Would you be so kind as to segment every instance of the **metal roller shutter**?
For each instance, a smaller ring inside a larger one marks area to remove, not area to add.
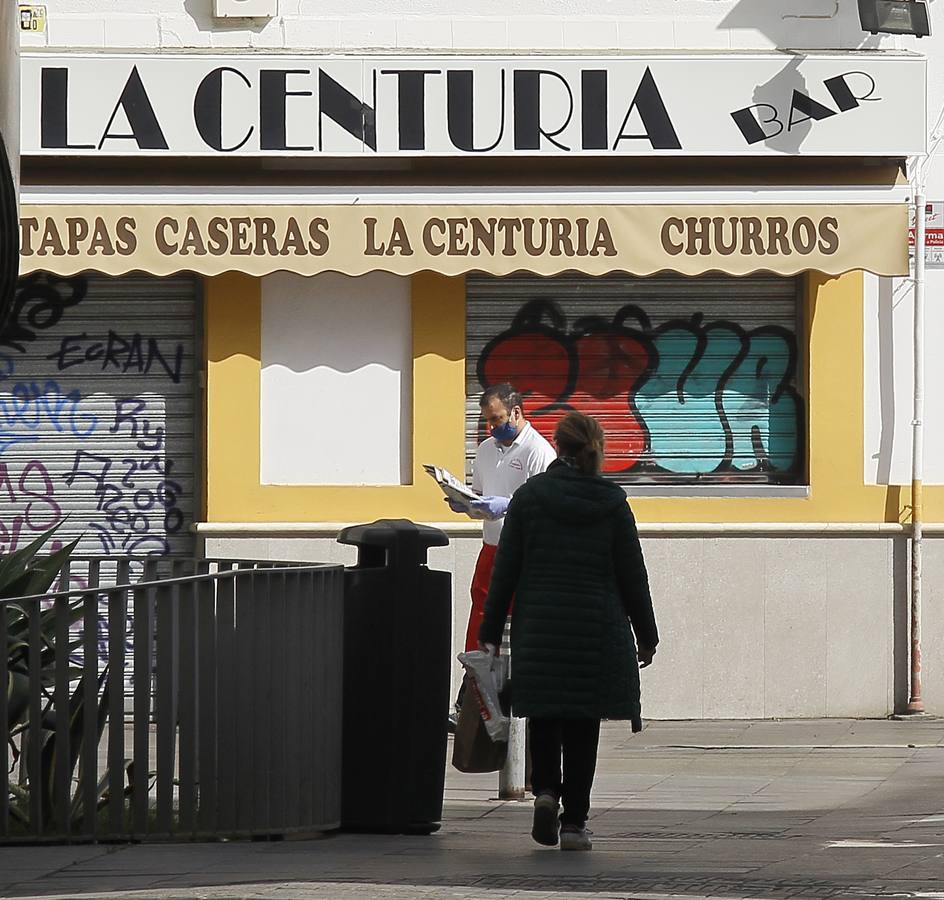
[[[191,277],[158,278],[139,275],[115,278],[86,274],[67,279],[40,273],[21,279],[11,319],[0,337],[0,552],[21,546],[57,521],[64,521],[55,537],[62,542],[83,536],[77,552],[110,556],[192,555],[195,484],[195,405],[194,386],[198,283]]]
[[[467,469],[484,434],[477,398],[485,386],[508,380],[525,396],[526,417],[550,440],[559,417],[574,408],[599,418],[607,433],[606,474],[624,483],[800,483],[804,476],[802,403],[797,391],[799,314],[799,280],[765,275],[748,277],[659,275],[645,278],[621,275],[598,277],[569,274],[556,277],[474,275],[467,278]]]

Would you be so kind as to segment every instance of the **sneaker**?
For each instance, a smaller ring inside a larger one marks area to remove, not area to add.
[[[535,800],[532,833],[532,837],[537,843],[547,846],[555,846],[558,842],[559,819],[558,821],[559,805],[557,797],[550,793],[540,793]]]
[[[447,721],[447,733],[451,734],[455,734],[457,729],[458,721],[458,715],[455,713],[449,713]]]
[[[588,851],[592,849],[592,842],[589,836],[592,832],[585,828],[570,824],[561,825],[560,832],[560,849],[563,851]]]

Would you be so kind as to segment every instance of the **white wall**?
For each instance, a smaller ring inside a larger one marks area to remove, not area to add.
[[[866,276],[864,303],[865,343],[865,482],[870,484],[908,485],[911,481],[913,394],[913,294],[909,280]],[[944,373],[944,354],[940,353],[944,330],[944,270],[928,270],[925,311],[926,347],[925,436],[924,479],[927,484],[944,484]]]
[[[907,590],[907,546],[904,538],[868,537],[673,537],[664,535],[642,537],[661,640],[654,665],[642,673],[644,718],[662,719],[887,716],[901,703],[906,687],[907,655],[902,600]],[[354,563],[353,547],[337,544],[333,537],[245,537],[209,537],[204,550],[209,557],[316,561]],[[429,567],[454,572],[453,660],[463,647],[470,605],[468,588],[481,542],[478,536],[453,534],[449,546],[429,550]],[[944,673],[937,648],[944,642],[944,618],[938,605],[928,605],[925,617],[925,687],[928,709],[938,715],[944,707]],[[933,537],[926,544],[928,580],[941,583],[944,544]],[[458,688],[459,665],[454,662],[451,697]]]
[[[264,277],[262,281],[261,482],[265,484],[357,484],[396,485],[409,482],[411,473],[412,387],[412,335],[409,279],[378,272],[356,278],[330,273],[307,278],[284,272]]]
[[[864,300],[865,332],[865,444],[864,477],[866,483],[891,484],[910,484],[911,470],[913,363],[913,296],[910,279],[875,279],[868,275]],[[926,397],[925,402],[925,483],[944,483],[944,355],[944,269],[927,269],[926,289],[925,358]],[[932,128],[944,106],[944,3],[932,2],[930,6],[932,37],[923,39],[901,38],[899,47],[926,54],[928,62],[928,123]],[[944,155],[939,151],[929,167],[926,197],[930,200],[944,200]]]
[[[304,0],[279,0],[279,15],[271,19],[245,20],[213,19],[212,0],[47,0],[49,26],[47,35],[24,36],[24,46],[214,48],[247,47],[305,49],[397,49],[478,50],[537,49],[559,50],[676,49],[853,48],[863,46],[896,47],[897,38],[871,38],[860,31],[855,0],[652,0],[520,0],[512,5],[504,0]]]
[[[868,275],[865,279],[864,305],[865,407],[864,478],[867,484],[908,485],[911,481],[913,394],[913,292],[911,278],[878,278]],[[926,268],[925,343],[924,481],[928,484],[944,484],[944,307],[944,268],[930,268]],[[932,45],[940,49],[931,54],[931,44],[919,48],[929,51],[929,127],[933,127],[944,104],[944,9],[931,8],[939,14],[938,27],[943,39]],[[944,201],[944,155],[939,151],[929,165],[926,197],[928,201]]]

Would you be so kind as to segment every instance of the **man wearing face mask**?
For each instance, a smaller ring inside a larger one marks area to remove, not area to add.
[[[521,395],[507,382],[490,387],[484,391],[479,401],[483,417],[491,435],[477,447],[474,463],[472,489],[482,497],[471,505],[485,518],[483,525],[483,544],[478,557],[471,585],[472,606],[466,636],[466,651],[475,650],[505,512],[516,489],[532,476],[544,472],[557,455],[550,444],[524,417]],[[453,511],[466,512],[463,508],[446,499]]]

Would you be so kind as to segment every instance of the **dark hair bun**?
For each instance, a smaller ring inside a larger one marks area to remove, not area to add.
[[[564,416],[556,426],[554,438],[560,455],[573,458],[579,470],[587,474],[597,474],[601,471],[604,457],[605,433],[597,420],[590,416],[574,411]]]

